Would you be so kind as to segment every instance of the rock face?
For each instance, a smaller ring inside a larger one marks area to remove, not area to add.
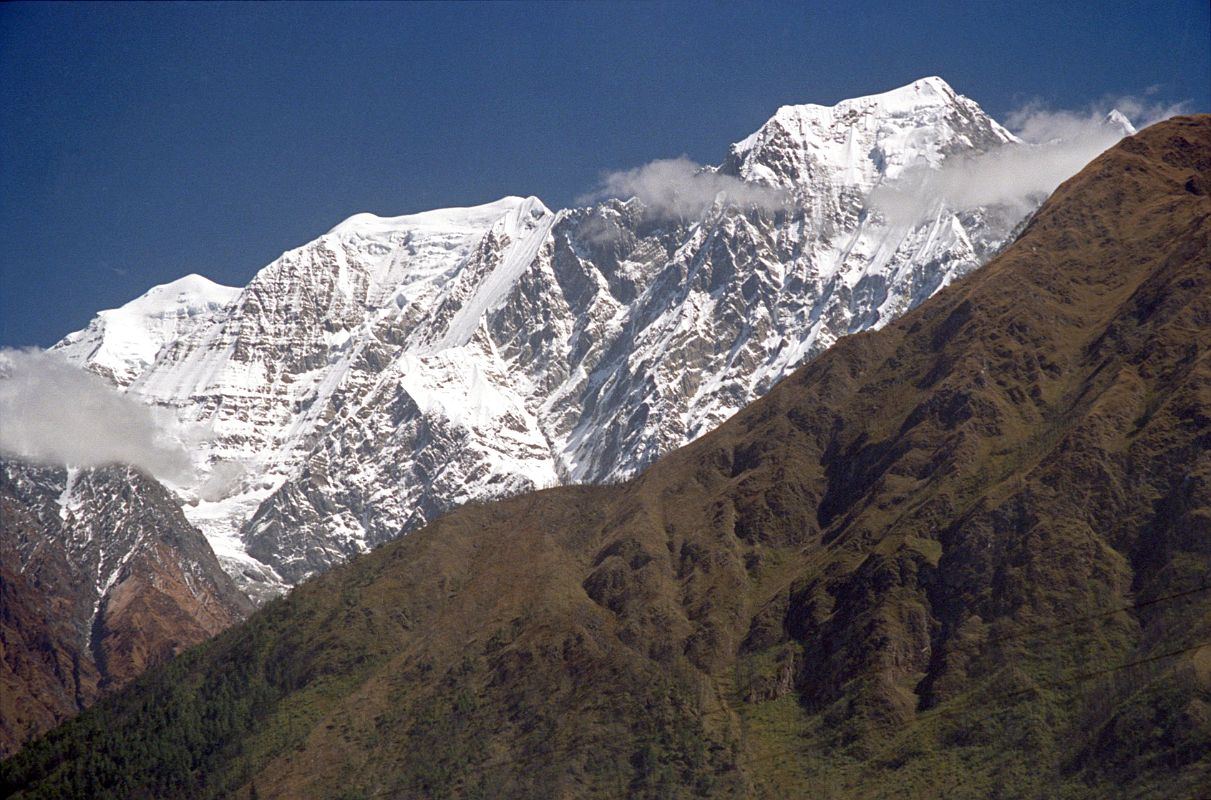
[[[82,710],[104,693],[119,688],[150,667],[211,636],[244,617],[252,606],[222,569],[202,534],[185,520],[175,498],[157,482],[132,469],[120,467],[86,470],[44,468],[0,459],[0,556],[4,600],[0,618],[0,685],[4,686],[3,722],[0,726],[0,753],[10,753],[23,742]]]
[[[456,510],[431,525],[314,579],[0,766],[0,789],[22,797],[385,797],[788,798],[1183,798],[1205,796],[1211,773],[1211,202],[1211,116],[1171,119],[1121,142],[1055,191],[1009,249],[883,329],[847,337],[716,429],[620,485],[561,487]]]
[[[891,92],[825,106],[785,106],[757,132],[733,146],[715,173],[786,197],[784,204],[737,203],[722,194],[695,218],[675,217],[635,199],[552,213],[535,198],[510,197],[488,205],[391,218],[358,215],[264,268],[243,291],[157,289],[57,346],[72,361],[104,373],[148,403],[169,408],[210,437],[197,453],[202,484],[176,488],[191,499],[185,514],[205,532],[225,566],[246,591],[260,598],[411,529],[468,500],[482,500],[558,484],[620,480],[713,428],[842,336],[883,325],[989,258],[1009,237],[1025,211],[1019,208],[951,208],[933,201],[911,220],[888,220],[869,202],[872,191],[955,158],[1023,144],[938,78],[927,78]],[[148,319],[155,356],[110,344],[117,319]]]

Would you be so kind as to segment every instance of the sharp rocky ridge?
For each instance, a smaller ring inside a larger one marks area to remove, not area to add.
[[[1007,206],[952,208],[941,200],[923,203],[915,222],[891,221],[869,202],[873,191],[913,172],[1000,148],[1027,146],[939,78],[927,78],[889,92],[825,106],[787,106],[730,150],[713,172],[781,193],[782,204],[732,203],[724,193],[693,219],[668,215],[636,198],[553,212],[536,198],[508,197],[489,204],[389,218],[360,213],[266,266],[240,291],[192,276],[161,287],[64,338],[54,349],[150,404],[174,410],[181,421],[207,433],[195,452],[200,478],[192,485],[171,487],[185,499],[185,515],[205,533],[225,567],[253,597],[263,598],[370,547],[418,527],[457,505],[559,484],[618,481],[710,430],[844,335],[881,326],[986,261],[1010,240],[1029,209]]]

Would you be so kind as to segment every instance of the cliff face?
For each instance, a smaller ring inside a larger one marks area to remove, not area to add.
[[[639,796],[1194,797],[1211,777],[1211,592],[1211,198],[1211,117],[1172,119],[1125,140],[1056,191],[1006,253],[880,331],[850,336],[716,430],[621,486],[561,488],[467,508],[308,583],[5,763],[4,785],[19,795],[310,797],[434,796],[595,797]]]
[[[0,554],[3,565],[4,606],[0,636],[5,703],[0,752],[11,753],[24,742],[92,704],[101,694],[120,688],[146,669],[221,631],[250,612],[251,605],[223,571],[203,536],[185,520],[174,498],[158,483],[133,469],[120,467],[86,470],[45,468],[3,459],[0,463]]]

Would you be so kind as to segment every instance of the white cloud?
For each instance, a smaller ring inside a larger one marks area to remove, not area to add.
[[[225,499],[233,495],[242,488],[244,480],[248,474],[248,470],[242,463],[230,461],[220,461],[213,465],[205,481],[197,488],[196,493],[201,500],[213,502]]]
[[[908,172],[872,194],[871,205],[894,223],[912,224],[929,213],[941,202],[953,208],[993,205],[1017,207],[1023,214],[1035,206],[1040,200],[1121,138],[1124,131],[1105,120],[1113,108],[1128,118],[1137,129],[1182,112],[1186,104],[1166,105],[1131,96],[1109,98],[1083,111],[1052,110],[1035,101],[1007,115],[1005,123],[1024,142],[971,158],[948,159],[939,170],[921,169]]]
[[[51,354],[34,350],[0,350],[0,454],[42,464],[93,467],[116,463],[133,465],[161,479],[183,482],[193,477],[190,459],[180,440],[173,435],[172,423],[151,408],[125,396],[98,377],[77,368]]]
[[[657,160],[633,169],[606,173],[596,191],[578,198],[578,202],[586,203],[605,198],[639,198],[649,209],[662,216],[693,218],[719,199],[740,206],[755,206],[770,210],[784,208],[789,200],[785,193],[772,188],[746,182],[735,177],[717,173],[683,156],[675,159]]]

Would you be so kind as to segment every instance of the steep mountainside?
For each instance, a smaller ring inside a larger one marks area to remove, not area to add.
[[[1120,143],[1055,192],[1007,253],[881,331],[848,337],[715,431],[619,486],[559,488],[455,511],[432,526],[308,582],[229,632],[173,661],[2,765],[5,787],[20,797],[681,797],[1194,797],[1211,779],[1211,117],[1170,119]]]
[[[101,694],[123,686],[146,669],[215,634],[247,615],[252,606],[222,569],[201,533],[185,520],[174,498],[157,482],[125,466],[90,470],[53,469],[0,459],[0,593],[0,685],[3,689],[0,753],[9,754],[27,740],[87,707]]]
[[[890,221],[869,203],[872,191],[959,158],[1023,144],[942,80],[930,77],[893,91],[828,106],[787,106],[732,150],[714,172],[748,188],[732,200],[725,191],[702,211],[612,200],[590,208],[552,212],[536,199],[506,198],[488,205],[391,218],[360,214],[266,267],[240,292],[205,286],[186,296],[183,282],[160,288],[64,340],[58,350],[214,436],[197,452],[203,484],[179,488],[195,500],[186,509],[244,589],[261,597],[425,523],[461,503],[559,484],[619,480],[711,429],[843,335],[883,324],[989,258],[1021,220],[1021,208],[954,208],[928,201],[915,219]],[[149,344],[139,351],[127,344],[137,320],[147,320]]]

